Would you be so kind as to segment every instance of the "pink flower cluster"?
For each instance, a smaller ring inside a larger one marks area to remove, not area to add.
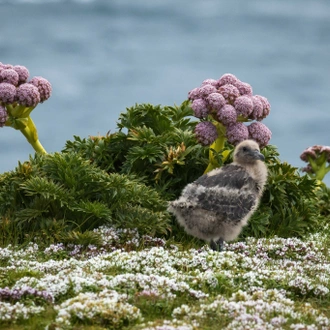
[[[51,84],[47,80],[42,77],[35,77],[28,81],[29,76],[29,72],[26,67],[18,65],[14,66],[10,64],[2,64],[0,61],[0,105],[4,106],[7,104],[17,104],[29,107],[35,107],[38,103],[42,103],[50,97],[52,90]]]
[[[303,151],[303,152],[300,156],[301,160],[308,163],[306,167],[302,168],[302,171],[308,173],[314,173],[314,171],[310,163],[309,164],[310,159],[316,161],[316,164],[317,163],[321,162],[322,164],[324,159],[324,162],[330,163],[330,146],[315,145],[311,147],[309,147]],[[323,156],[322,160],[321,156]]]
[[[3,127],[5,124],[7,120],[8,115],[6,111],[5,106],[4,108],[1,104],[0,106],[0,127]]]
[[[304,162],[309,162],[308,156],[313,159],[314,159],[318,158],[322,153],[326,154],[327,163],[328,161],[330,164],[330,146],[315,145],[311,147],[309,147],[303,151],[303,152],[300,156],[301,160],[306,161]]]
[[[204,80],[200,87],[195,88],[188,93],[188,99],[192,102],[191,106],[196,117],[205,120],[209,118],[219,122],[226,127],[228,142],[235,145],[248,138],[253,139],[262,147],[267,145],[271,137],[271,132],[265,124],[259,122],[270,114],[270,105],[268,101],[265,97],[258,95],[253,95],[252,87],[248,83],[240,81],[237,77],[232,74],[224,74],[219,80],[209,79]],[[196,126],[196,131],[197,139],[204,145],[214,142],[217,137],[210,125],[206,125],[204,120]],[[253,121],[251,125],[247,126],[242,122]]]

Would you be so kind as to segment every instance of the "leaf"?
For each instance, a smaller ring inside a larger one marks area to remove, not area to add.
[[[70,200],[69,196],[70,196],[69,192],[65,188],[59,184],[53,182],[45,178],[39,177],[34,177],[29,179],[24,183],[20,184],[20,188],[21,188],[26,196],[33,196],[37,195],[41,196],[45,199],[50,199],[59,200],[61,207],[65,205],[69,204]]]

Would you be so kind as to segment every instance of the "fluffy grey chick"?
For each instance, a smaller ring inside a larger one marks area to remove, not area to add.
[[[250,217],[256,209],[262,195],[267,178],[267,168],[264,162],[264,157],[260,152],[258,144],[252,140],[245,140],[236,146],[234,152],[233,163],[211,171],[186,186],[177,200],[170,202],[168,210],[175,215],[178,221],[185,229],[188,234],[210,242],[210,247],[214,250],[221,250],[223,241],[229,241],[234,239],[238,236]]]

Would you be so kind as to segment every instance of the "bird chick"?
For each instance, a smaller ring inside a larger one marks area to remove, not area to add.
[[[238,144],[234,150],[233,163],[211,171],[186,186],[183,190],[181,195],[177,200],[170,202],[168,210],[175,215],[179,223],[183,226],[187,233],[193,236],[204,240],[210,242],[210,247],[214,250],[221,250],[224,241],[230,241],[235,239],[240,233],[243,227],[247,224],[248,220],[256,209],[260,201],[267,178],[267,168],[264,162],[264,157],[260,152],[258,144],[252,140],[245,140]]]

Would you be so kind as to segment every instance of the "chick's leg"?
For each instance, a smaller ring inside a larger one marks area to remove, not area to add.
[[[213,240],[213,238],[210,242],[210,248],[215,251],[219,251],[219,252],[223,250],[223,244],[224,242],[222,238],[221,238],[216,241]]]

